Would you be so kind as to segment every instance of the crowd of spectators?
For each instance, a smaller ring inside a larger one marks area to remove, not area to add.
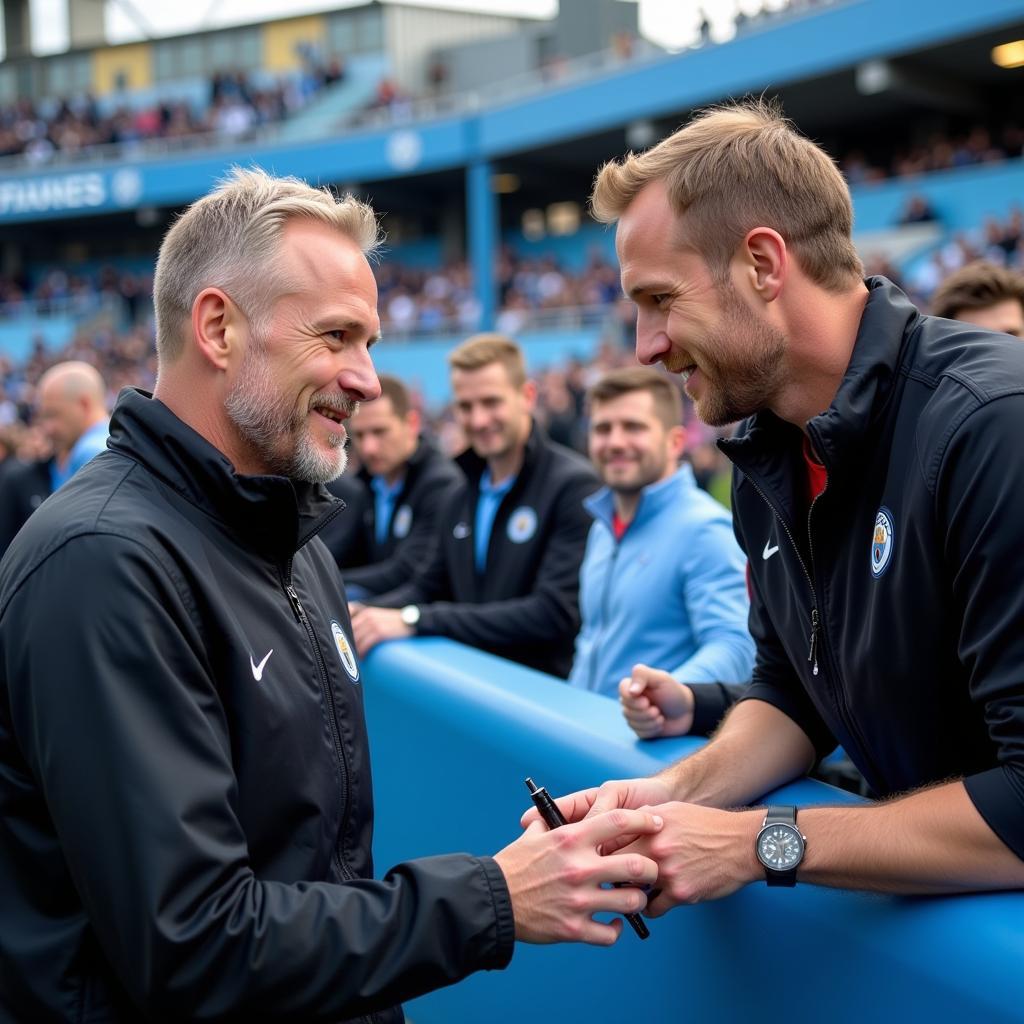
[[[890,178],[919,175],[932,172],[966,167],[1018,158],[1024,153],[1024,130],[1017,123],[1008,123],[994,130],[978,123],[958,133],[936,132],[923,142],[895,148],[891,153],[869,155],[862,149],[852,150],[839,160],[840,167],[851,186],[873,183]]]
[[[344,64],[337,58],[324,62],[309,60],[301,72],[260,80],[241,72],[218,72],[211,76],[205,101],[199,104],[176,97],[139,105],[126,95],[122,103],[102,105],[87,93],[72,98],[34,101],[27,98],[0,107],[0,156],[23,156],[32,163],[45,163],[58,154],[73,155],[90,147],[115,144],[130,145],[154,139],[174,139],[205,134],[220,139],[239,139],[264,126],[279,123],[308,104],[317,93],[345,77]]]
[[[556,308],[559,303],[600,302],[609,314],[601,336],[605,338],[590,361],[575,359],[537,372],[538,394],[537,417],[553,440],[585,453],[587,433],[585,396],[589,388],[609,371],[632,365],[633,307],[619,295],[616,269],[595,253],[582,275],[569,275],[550,259],[529,260],[504,250],[499,260],[501,288],[505,304],[497,329],[514,333],[516,325],[511,316],[525,301]],[[79,331],[65,348],[56,351],[37,338],[29,357],[19,363],[0,353],[0,449],[27,461],[46,457],[46,444],[32,422],[36,401],[35,384],[54,363],[77,359],[95,366],[107,382],[109,406],[123,387],[135,386],[152,391],[156,377],[156,357],[152,319],[146,318],[120,329],[111,321]],[[412,271],[387,263],[379,267],[382,319],[391,321],[390,335],[453,317],[469,334],[477,329],[469,269],[462,263],[437,271]],[[1024,211],[1016,208],[1005,221],[990,220],[974,238],[960,234],[939,249],[920,271],[909,277],[882,257],[868,262],[867,274],[883,274],[905,289],[923,309],[940,281],[972,260],[985,259],[1001,267],[1024,269]],[[686,452],[699,484],[724,503],[729,501],[729,465],[714,443],[722,433],[703,424],[685,401]],[[449,407],[430,408],[419,393],[413,395],[424,424],[446,454],[455,455],[467,444]],[[74,300],[81,281],[54,269],[43,280],[41,293],[53,300]],[[100,292],[116,302],[127,303],[126,284],[135,287],[144,277],[118,274],[108,270],[100,274]],[[11,287],[0,279],[0,289]]]
[[[0,317],[28,309],[79,313],[83,326],[66,347],[56,352],[37,339],[29,359],[18,365],[0,353],[0,429],[16,431],[16,448],[30,458],[40,441],[30,428],[35,398],[33,384],[52,363],[79,359],[95,365],[109,385],[111,404],[122,387],[132,385],[153,389],[156,367],[151,306],[152,276],[106,267],[89,276],[51,267],[33,286],[0,274]],[[586,442],[584,396],[591,383],[608,371],[631,364],[635,309],[621,294],[617,268],[595,249],[579,272],[571,272],[551,256],[527,257],[506,246],[495,259],[500,305],[495,329],[512,337],[548,315],[552,326],[589,326],[602,341],[594,360],[549,367],[539,374],[539,418],[555,440],[583,452]],[[386,259],[376,267],[383,334],[397,340],[445,331],[465,336],[479,329],[479,311],[469,264],[457,261],[433,269],[414,269]],[[975,231],[955,234],[909,274],[881,256],[866,261],[866,273],[889,277],[922,308],[928,308],[933,292],[949,274],[978,259],[1024,272],[1024,210],[1015,206],[1005,219],[991,217]],[[716,433],[699,422],[687,404],[688,454],[700,483],[722,500],[728,499],[728,466],[715,446]],[[449,455],[461,450],[465,442],[448,410],[427,408],[419,398],[423,418]],[[101,310],[115,315],[89,317]]]
[[[526,258],[507,248],[500,253],[495,268],[499,284],[500,309],[497,327],[504,333],[515,334],[556,310],[590,311],[589,323],[599,319],[621,298],[617,269],[598,252],[592,253],[583,269],[573,273],[552,257]],[[380,315],[386,335],[402,338],[447,332],[468,334],[477,328],[480,311],[469,264],[455,260],[435,269],[416,269],[386,259],[375,268],[378,283]],[[8,275],[0,275],[0,319],[14,317],[31,310],[40,314],[66,312],[83,316],[102,310],[114,312],[117,323],[131,325],[147,318],[151,309],[152,276],[108,267],[90,275],[51,268],[34,282]]]
[[[574,272],[549,255],[530,257],[504,246],[495,261],[499,303],[496,327],[502,334],[515,335],[533,326],[568,327],[604,327],[614,338],[627,338],[632,328],[632,307],[622,299],[617,268],[599,250],[594,250],[580,269]],[[478,328],[480,313],[471,267],[464,261],[453,261],[431,269],[413,268],[385,258],[376,268],[382,326],[387,337],[402,339],[447,333],[468,335]],[[126,326],[144,322],[151,313],[152,275],[106,267],[91,275],[52,268],[33,283],[0,273],[0,320],[31,310],[38,313],[67,312],[83,317],[101,311],[112,313],[114,322]],[[868,271],[887,275],[924,306],[943,277],[972,260],[983,259],[1014,269],[1024,269],[1024,210],[1015,206],[1005,219],[990,217],[974,231],[956,233],[910,274],[905,274],[886,260],[870,259]],[[937,217],[923,199],[910,202],[903,224]]]
[[[969,232],[958,232],[932,253],[929,259],[920,265],[905,283],[906,290],[919,299],[929,299],[945,277],[969,263],[981,259],[1015,270],[1024,270],[1024,211],[1019,206],[1014,208],[1006,219],[991,217],[977,230]]]
[[[92,273],[70,271],[57,267],[49,268],[33,282],[23,275],[0,274],[0,321],[30,313],[38,315],[69,314],[80,319],[105,311],[118,326],[128,327],[145,320],[151,311],[152,289],[152,274],[105,266]]]

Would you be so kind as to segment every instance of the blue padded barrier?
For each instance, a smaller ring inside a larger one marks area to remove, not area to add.
[[[1024,1020],[1024,893],[931,898],[869,896],[802,886],[785,891],[754,884],[722,901],[678,909],[650,923],[652,938],[642,943],[627,929],[610,950],[577,945],[519,946],[507,971],[477,974],[455,986],[411,1002],[406,1009],[411,1024],[591,1022],[737,1022],[767,1015],[787,1022],[942,1021],[1001,1023]],[[700,744],[695,739],[637,742],[622,720],[615,702],[444,639],[420,639],[382,644],[363,663],[363,679],[372,746],[377,813],[375,856],[379,876],[400,859],[459,850],[489,855],[519,835],[518,817],[530,805],[523,780],[529,774],[556,795],[612,778],[648,774]],[[777,791],[778,800],[804,805],[853,801],[854,797],[814,782],[804,780]]]

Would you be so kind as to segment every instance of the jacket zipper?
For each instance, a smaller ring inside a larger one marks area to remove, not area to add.
[[[818,639],[820,628],[819,614],[816,605],[816,596],[813,589],[813,574],[815,566],[811,528],[811,521],[814,507],[822,491],[812,499],[808,511],[807,524],[808,547],[810,562],[810,573],[805,568],[805,572],[811,585],[812,598],[810,646],[808,660],[813,662],[812,674],[816,677],[819,673],[819,669],[817,657]]]
[[[819,672],[817,656],[820,642],[819,635],[822,629],[812,577],[789,529],[781,515],[752,477],[747,473],[746,478],[769,507],[776,519],[785,531],[796,553],[810,590],[812,599],[810,641],[808,660],[813,662],[812,674],[817,676]],[[837,672],[835,688],[839,716],[851,737],[855,738],[860,747],[861,754],[870,765],[873,771],[877,771],[872,758],[867,754],[868,748],[855,723],[846,710],[846,700],[838,681],[840,677]],[[814,564],[811,517],[820,493],[812,500],[808,512],[807,525],[809,552],[812,568]]]
[[[609,594],[616,564],[622,542],[616,540],[613,552],[606,575],[600,606],[601,616],[601,625],[598,635],[594,641],[590,659],[589,690],[596,692],[594,685],[598,654],[598,640],[603,637],[607,627]]]
[[[810,620],[810,632],[808,662],[812,662],[812,672],[816,677],[819,672],[817,657],[818,637],[820,626],[820,619],[817,607],[817,599],[811,574],[788,525],[764,492],[748,473],[746,478],[769,508],[787,536],[796,555],[808,586],[812,601]],[[817,498],[815,498],[808,512],[808,534],[810,540],[810,516]]]
[[[285,570],[283,585],[296,619],[305,629],[315,655],[321,691],[328,709],[331,729],[340,768],[343,799],[338,841],[335,846],[335,854],[340,869],[345,879],[354,877],[348,868],[341,854],[341,848],[346,822],[348,807],[348,766],[337,720],[334,698],[330,687],[329,676],[318,639],[292,583],[292,559],[289,557]]]

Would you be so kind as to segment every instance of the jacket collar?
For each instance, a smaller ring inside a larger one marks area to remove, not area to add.
[[[672,476],[648,485],[642,489],[636,513],[629,526],[639,527],[654,519],[667,508],[676,506],[686,499],[686,495],[697,487],[692,469],[688,463],[683,463]],[[594,517],[612,529],[612,520],[615,512],[613,491],[607,485],[583,501],[584,506]]]
[[[872,439],[874,426],[880,421],[892,392],[902,356],[905,339],[921,316],[901,290],[882,276],[866,279],[869,295],[861,320],[851,359],[835,397],[828,409],[808,422],[807,431],[819,456],[830,471],[838,464],[855,461]],[[742,424],[737,438],[718,442],[721,449],[735,462],[741,465],[798,444],[801,432],[766,410]]]
[[[238,474],[227,457],[171,412],[167,406],[142,390],[126,388],[121,393],[111,419],[109,447],[146,467],[198,509],[220,521],[262,553],[281,558],[290,557],[345,505],[322,486],[271,475],[253,476]]]

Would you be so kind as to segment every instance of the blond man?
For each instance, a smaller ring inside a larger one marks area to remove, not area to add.
[[[659,894],[648,909],[655,916],[680,903],[714,899],[758,880],[784,887],[800,882],[865,890],[927,893],[1013,888],[1024,886],[1024,630],[1024,549],[1017,524],[1024,499],[1024,463],[1009,457],[1024,429],[1024,350],[1011,338],[924,316],[885,278],[864,279],[850,236],[852,213],[848,190],[831,159],[764,103],[750,103],[705,112],[648,152],[611,163],[598,176],[592,202],[598,219],[615,222],[623,289],[638,306],[636,354],[679,374],[702,419],[717,425],[744,419],[736,438],[721,445],[735,464],[733,504],[737,536],[749,559],[752,589],[751,626],[757,649],[752,684],[705,749],[650,779],[611,783],[561,800],[570,821],[613,807],[654,806],[667,821],[663,832],[632,847],[659,861]],[[882,802],[860,806],[800,808],[781,805],[735,811],[804,773],[839,742]]]

